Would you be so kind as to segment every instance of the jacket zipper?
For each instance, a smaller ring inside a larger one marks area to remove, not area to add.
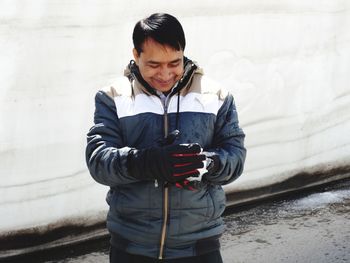
[[[164,248],[167,229],[168,216],[169,204],[168,205],[169,199],[169,187],[167,183],[164,184],[163,203],[163,222],[161,232],[160,246],[158,259],[163,259]],[[170,93],[166,98],[162,97],[161,98],[164,110],[164,136],[165,138],[168,134],[168,106],[170,102]]]
[[[163,221],[161,237],[159,255],[158,259],[163,259],[163,255],[165,242],[167,228],[168,214],[168,203],[169,189],[167,185],[165,185],[164,188],[164,195],[163,216]]]

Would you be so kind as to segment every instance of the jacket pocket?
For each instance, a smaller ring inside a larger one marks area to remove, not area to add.
[[[225,209],[226,205],[226,198],[225,193],[221,186],[217,185],[213,185],[208,188],[208,190],[212,203],[213,207],[213,211],[211,215],[210,219],[216,219],[220,217],[223,213]]]
[[[108,192],[106,197],[106,201],[110,208],[110,212],[111,210],[114,212],[118,213],[118,214],[122,213],[122,206],[123,206],[120,194],[120,189],[116,188],[111,188]]]
[[[113,201],[114,196],[116,192],[116,189],[112,188],[109,188],[111,189],[107,192],[106,199],[105,199],[108,205],[111,206],[111,205]]]

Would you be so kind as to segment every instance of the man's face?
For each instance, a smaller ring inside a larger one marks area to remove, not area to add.
[[[152,39],[147,39],[144,43],[142,47],[142,51],[139,55],[135,48],[133,52],[136,63],[144,80],[151,86],[157,90],[162,92],[166,92],[170,91],[173,86],[182,76],[184,71],[183,58],[184,55],[182,50],[178,51],[169,46],[160,44]]]

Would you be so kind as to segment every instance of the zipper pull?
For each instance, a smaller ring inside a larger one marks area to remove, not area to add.
[[[157,179],[155,179],[154,184],[155,188],[158,188],[159,185]]]

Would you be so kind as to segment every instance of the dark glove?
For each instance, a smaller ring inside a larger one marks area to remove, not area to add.
[[[178,188],[188,190],[195,191],[199,190],[196,188],[198,188],[197,183],[199,182],[195,181],[190,181],[186,179],[185,180],[175,183],[175,186]]]
[[[198,178],[191,179],[191,181],[190,178],[178,182],[174,185],[178,188],[188,190],[195,191],[201,188],[203,184],[210,182],[210,176],[215,174],[218,170],[220,165],[220,160],[216,153],[212,152],[204,152],[206,151],[202,152],[206,157],[206,166],[207,172],[202,175],[204,176],[197,176]]]
[[[173,183],[181,181],[188,177],[195,177],[199,175],[199,171],[197,169],[203,168],[203,162],[206,158],[205,154],[201,154],[201,147],[197,144],[181,144],[177,145],[169,145],[162,147],[153,147],[139,150],[133,149],[129,151],[128,159],[127,163],[128,169],[130,175],[141,180],[149,180],[156,179]]]
[[[203,176],[206,176],[214,174],[219,170],[220,162],[220,160],[218,156],[215,152],[208,152],[204,151],[203,153],[206,157],[207,163],[206,169],[209,171]]]

